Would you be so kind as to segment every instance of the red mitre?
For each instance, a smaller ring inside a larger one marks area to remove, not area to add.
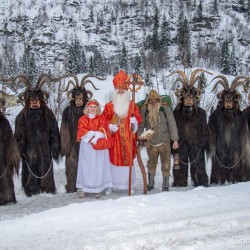
[[[128,79],[128,75],[122,70],[121,70],[114,76],[113,80],[113,84],[115,89],[119,89],[128,90],[128,85],[123,83]]]

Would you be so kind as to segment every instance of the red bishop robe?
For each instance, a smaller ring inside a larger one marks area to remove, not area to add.
[[[130,117],[133,112],[139,126],[142,120],[139,109],[134,102],[130,101],[130,104],[128,112],[127,117],[123,118],[117,118],[120,119],[119,128],[117,132],[111,135],[115,141],[115,146],[109,150],[110,156],[110,162],[115,166],[133,166],[133,161],[135,157],[136,153],[136,135],[131,131],[130,124]],[[114,103],[110,102],[105,105],[103,113],[107,121],[111,123],[111,120],[113,120],[115,115],[114,110],[113,104]],[[131,149],[132,151],[132,158],[131,155]],[[132,141],[132,146],[131,144]]]
[[[107,128],[107,123],[104,116],[102,115],[97,115],[93,118],[89,118],[88,115],[84,115],[79,118],[78,122],[77,141],[79,142],[81,141],[81,137],[88,133],[90,131],[98,131],[101,127],[105,129],[108,137],[110,137],[110,133],[108,127]],[[101,129],[100,132],[103,132]]]

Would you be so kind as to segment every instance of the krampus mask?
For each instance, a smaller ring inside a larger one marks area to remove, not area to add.
[[[212,80],[213,82],[216,78],[217,79],[216,83],[212,91],[216,90],[217,85],[220,84],[222,85],[224,89],[217,94],[217,98],[219,99],[218,104],[218,108],[221,109],[225,108],[226,109],[232,109],[236,108],[238,111],[239,107],[239,104],[241,100],[241,95],[236,89],[237,87],[245,84],[248,80],[249,79],[245,76],[237,76],[232,82],[230,87],[227,78],[223,75],[218,75]]]
[[[92,85],[95,90],[99,90],[100,89],[96,88],[92,81],[91,81],[87,78],[92,77],[94,77],[100,80],[105,80],[105,78],[101,78],[90,74],[86,74],[82,79],[80,85],[76,75],[71,75],[71,76],[73,79],[74,80],[70,79],[69,81],[66,88],[63,91],[63,92],[67,92],[67,96],[70,101],[70,104],[78,107],[85,106],[88,100],[92,98],[93,94],[90,90],[86,90],[85,87],[86,84],[89,83]],[[74,86],[70,89],[70,85]]]
[[[191,74],[190,79],[188,79],[188,77],[185,72],[179,70],[170,74],[171,75],[167,75],[170,76],[177,73],[180,76],[176,79],[175,83],[177,82],[181,82],[182,84],[182,88],[177,88],[175,93],[178,100],[180,102],[185,106],[187,107],[191,107],[193,106],[197,107],[200,97],[202,93],[202,88],[199,83],[197,87],[195,87],[195,83],[199,81],[201,77],[196,75],[200,72],[205,72],[209,74],[211,74],[210,72],[200,69],[195,69]]]

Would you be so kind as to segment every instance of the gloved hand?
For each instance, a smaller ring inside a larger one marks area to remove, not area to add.
[[[96,144],[98,140],[98,139],[103,138],[105,137],[104,133],[100,132],[97,132],[94,137],[91,141],[92,144]]]
[[[109,124],[109,126],[110,132],[114,133],[118,131],[119,127],[117,125],[113,124]]]
[[[90,130],[88,133],[81,137],[81,140],[86,141],[84,142],[89,143],[92,138],[96,135],[98,131],[94,131]]]
[[[131,128],[132,132],[136,132],[138,129],[138,125],[137,121],[135,117],[130,117]]]
[[[135,124],[137,123],[137,121],[135,117],[130,117],[130,123]]]

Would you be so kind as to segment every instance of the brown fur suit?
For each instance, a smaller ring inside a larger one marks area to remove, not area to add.
[[[13,135],[11,127],[8,121],[0,111],[0,206],[9,203],[16,203],[14,188],[13,178],[14,172],[18,173],[20,161],[20,157],[15,137]]]
[[[230,87],[226,77],[221,74],[213,79],[219,79],[215,87],[219,82],[224,88],[224,90],[218,93],[217,96],[219,100],[216,110],[210,115],[208,124],[209,128],[209,136],[210,140],[209,147],[210,145],[209,151],[212,158],[212,168],[210,180],[211,184],[224,184],[226,181],[230,183],[235,183],[243,181],[250,181],[250,138],[248,124],[246,115],[240,110],[239,103],[241,97],[240,93],[235,89],[242,84],[247,77],[239,76],[234,79]]]
[[[77,135],[78,123],[79,118],[83,115],[83,111],[85,106],[87,102],[94,94],[90,91],[85,89],[86,83],[91,83],[94,89],[98,90],[94,85],[88,78],[90,77],[94,77],[100,80],[104,80],[104,79],[88,74],[82,78],[80,85],[76,75],[72,75],[74,81],[70,80],[65,90],[70,101],[70,103],[64,110],[62,116],[62,121],[60,129],[61,141],[61,154],[66,157],[66,175],[67,183],[65,186],[66,192],[71,193],[76,191],[76,181],[78,162],[79,146],[80,144],[76,140]],[[71,83],[73,87],[70,91],[69,89]]]

